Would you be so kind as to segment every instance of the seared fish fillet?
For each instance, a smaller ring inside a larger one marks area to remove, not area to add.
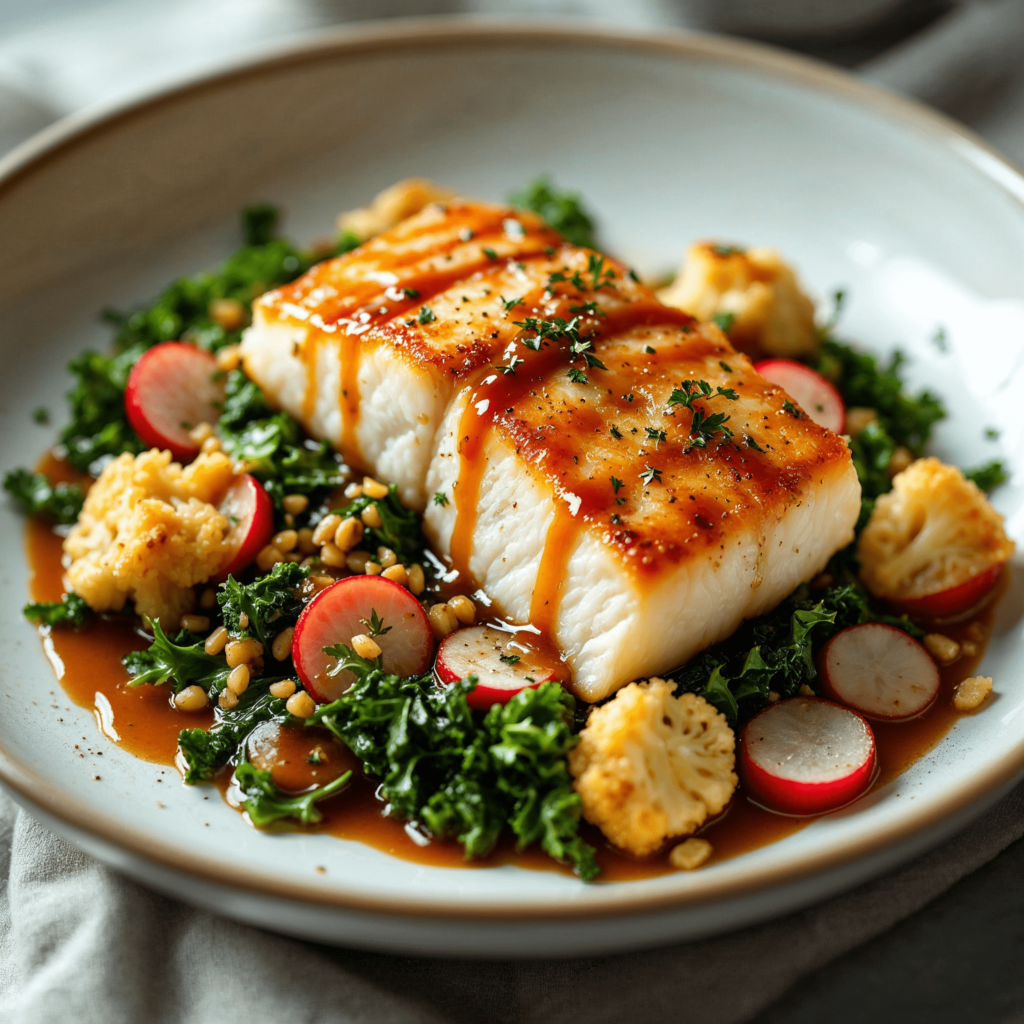
[[[406,499],[425,509],[425,528],[437,550],[478,583],[511,621],[532,624],[551,636],[572,670],[575,691],[586,700],[599,700],[633,679],[666,671],[775,605],[852,539],[861,493],[846,445],[789,404],[785,392],[761,379],[718,329],[664,306],[618,264],[563,242],[532,217],[500,208],[459,202],[425,211],[348,256],[313,269],[305,279],[262,298],[243,347],[248,373],[313,432],[341,444],[346,457],[399,484]],[[403,287],[418,293],[404,303],[393,297]],[[426,495],[437,493],[448,502],[426,504]]]

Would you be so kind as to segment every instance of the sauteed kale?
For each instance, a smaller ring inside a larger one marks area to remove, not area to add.
[[[475,712],[465,700],[476,678],[439,688],[429,675],[401,678],[341,645],[331,651],[356,678],[350,689],[306,718],[295,717],[270,687],[296,676],[290,655],[269,659],[232,707],[219,707],[211,729],[185,729],[178,739],[188,784],[203,783],[231,764],[244,806],[257,826],[291,818],[307,825],[322,820],[318,804],[346,787],[351,773],[300,794],[285,793],[249,757],[247,740],[258,725],[271,722],[295,728],[326,728],[358,756],[392,813],[435,836],[456,839],[470,858],[489,854],[507,827],[520,848],[537,843],[554,858],[571,863],[586,881],[598,876],[594,850],[579,835],[582,806],[568,771],[566,756],[576,743],[576,701],[555,682],[522,691],[506,704]],[[75,469],[96,474],[111,457],[144,448],[124,417],[124,391],[130,369],[146,350],[165,340],[183,339],[214,352],[238,342],[250,320],[250,302],[268,288],[291,281],[320,259],[351,250],[361,240],[347,233],[325,248],[303,250],[277,235],[277,210],[261,205],[242,212],[243,246],[216,270],[174,281],[151,305],[129,314],[106,313],[116,330],[112,354],[86,352],[68,364],[76,383],[68,395],[71,419],[60,435],[63,454]],[[735,634],[672,674],[680,691],[699,692],[736,724],[762,709],[772,693],[787,698],[815,679],[814,655],[831,636],[850,625],[878,620],[920,636],[909,620],[877,615],[856,579],[853,546],[838,554],[815,588],[805,585],[769,614],[743,624]],[[277,528],[314,526],[329,512],[367,522],[366,509],[377,509],[366,525],[366,546],[389,548],[403,564],[421,559],[425,546],[418,515],[402,507],[393,485],[383,499],[361,495],[332,510],[331,492],[349,477],[329,445],[310,441],[294,418],[272,407],[261,389],[239,369],[230,369],[217,431],[226,454],[244,463],[274,500]],[[918,456],[944,411],[935,395],[910,395],[900,377],[901,355],[885,364],[834,339],[832,320],[812,365],[837,386],[847,406],[875,409],[876,417],[849,442],[865,502],[858,529],[865,524],[875,499],[891,488],[891,467],[901,448]],[[269,655],[275,640],[295,625],[308,597],[309,567],[281,561],[263,576],[230,577],[216,589],[216,604],[207,610],[211,628],[225,626],[234,638],[258,641]],[[197,686],[216,704],[231,672],[224,656],[208,653],[202,635],[153,623],[149,648],[123,658],[132,685],[166,685],[173,694]],[[20,469],[7,474],[3,487],[31,514],[64,525],[75,521],[83,505],[84,489]],[[543,177],[509,199],[538,213],[571,242],[594,247],[594,221],[575,193],[561,192]],[[61,602],[27,605],[25,615],[42,625],[83,627],[92,615],[82,598],[68,593]],[[1001,463],[992,462],[969,475],[986,491],[1006,479]],[[285,517],[284,497],[299,494],[309,499],[305,511]],[[722,412],[704,422],[705,433],[729,432]],[[671,401],[686,404],[693,397],[687,380]],[[601,263],[592,257],[593,287],[600,288]],[[589,367],[603,368],[577,341]],[[547,321],[522,324],[539,333]],[[450,499],[440,492],[432,500],[444,506]],[[434,314],[424,305],[419,321]]]

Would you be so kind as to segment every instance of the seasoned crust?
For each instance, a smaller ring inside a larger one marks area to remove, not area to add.
[[[171,461],[171,452],[153,449],[134,457],[126,452],[109,464],[88,492],[81,515],[63,545],[71,563],[67,571],[70,585],[95,611],[119,611],[131,597],[139,614],[159,619],[166,628],[177,628],[179,617],[194,606],[193,586],[216,575],[231,553],[225,542],[232,524],[216,507],[234,479],[231,461],[222,453],[202,453],[187,468]]]
[[[917,460],[893,478],[893,490],[879,498],[857,544],[862,580],[874,596],[892,600],[906,600],[933,594],[962,583],[1012,556],[1015,546],[1005,531],[1002,516],[992,507],[984,493],[957,468],[932,457]]]
[[[569,764],[576,791],[582,796],[585,819],[598,826],[612,843],[639,857],[657,852],[669,839],[690,834],[708,819],[725,809],[739,781],[735,773],[735,736],[722,715],[702,698],[689,693],[673,697],[673,683],[654,677],[646,683],[632,683],[620,690],[614,699],[592,711],[576,748],[570,753]]]

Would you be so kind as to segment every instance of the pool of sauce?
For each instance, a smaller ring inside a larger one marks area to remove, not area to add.
[[[110,740],[137,757],[159,764],[174,765],[179,730],[186,727],[211,725],[213,711],[184,714],[172,707],[169,689],[147,686],[131,688],[120,658],[127,651],[148,646],[128,617],[102,618],[87,630],[40,630],[60,683],[71,700],[93,712],[99,730]],[[567,871],[536,848],[519,852],[505,841],[488,858],[467,863],[457,843],[431,840],[382,813],[383,804],[375,797],[376,783],[362,775],[353,756],[324,731],[285,729],[275,736],[276,760],[266,761],[282,788],[299,789],[328,781],[352,767],[354,780],[344,792],[320,804],[325,820],[316,828],[341,838],[357,840],[389,854],[424,865],[479,868],[509,863],[526,869]],[[995,600],[974,619],[941,629],[947,636],[976,643],[977,653],[942,669],[942,692],[932,708],[920,718],[904,724],[873,724],[879,755],[879,773],[873,788],[884,786],[931,750],[949,731],[959,716],[951,705],[955,684],[973,674],[985,648]],[[750,801],[740,788],[727,810],[700,832],[715,848],[710,863],[726,860],[781,839],[805,827],[814,818],[793,818],[771,812]],[[63,594],[62,539],[45,526],[31,520],[27,533],[31,598],[36,601],[56,601]],[[603,882],[648,878],[673,872],[665,855],[639,861],[609,847],[597,829],[585,824],[581,834],[597,849]],[[40,468],[56,479],[69,477],[58,462],[47,460]],[[222,794],[228,792],[229,769],[218,780]],[[319,765],[306,759],[319,746]]]

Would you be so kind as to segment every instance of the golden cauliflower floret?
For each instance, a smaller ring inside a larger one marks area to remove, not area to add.
[[[794,272],[773,249],[761,247],[745,249],[705,242],[689,247],[679,277],[658,296],[667,305],[680,308],[700,320],[707,321],[720,314],[733,316],[727,333],[735,347],[749,354],[790,357],[812,354],[818,350],[819,339],[814,320],[814,305],[801,288]]]
[[[737,785],[735,767],[735,738],[723,715],[702,698],[689,693],[673,697],[674,684],[654,677],[648,683],[626,685],[610,702],[592,711],[576,748],[570,754],[569,763],[587,820],[598,826],[611,842],[636,856],[655,853],[671,838],[688,835],[726,807]]]
[[[935,458],[920,458],[894,477],[892,491],[879,497],[858,544],[862,580],[873,595],[892,600],[919,598],[957,585],[1007,559],[1014,553],[1014,543],[1005,533],[1002,515],[994,510],[984,493],[958,469]]]
[[[340,215],[337,222],[339,230],[349,232],[364,240],[389,230],[403,220],[413,215],[432,202],[445,202],[453,198],[455,193],[426,179],[413,178],[400,181],[379,193],[368,207],[348,211]]]
[[[71,587],[96,611],[118,611],[132,597],[137,612],[176,628],[179,616],[193,608],[194,596],[191,587],[216,575],[231,555],[227,540],[232,524],[216,507],[234,479],[231,461],[222,453],[203,453],[186,468],[171,461],[171,452],[154,449],[134,457],[125,453],[109,464],[89,490],[79,519],[64,542],[64,549],[71,561],[67,574]]]

